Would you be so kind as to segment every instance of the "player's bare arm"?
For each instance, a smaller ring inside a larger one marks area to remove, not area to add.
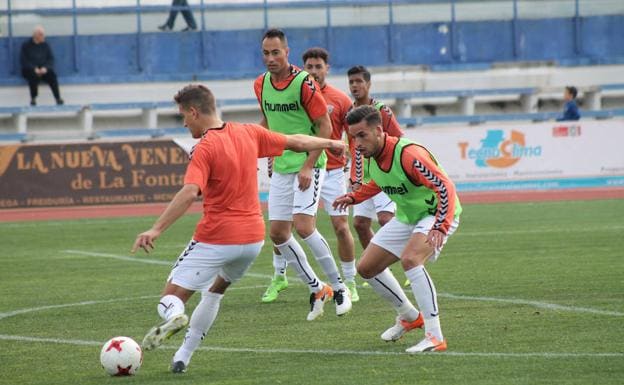
[[[312,178],[312,170],[320,155],[321,155],[322,149],[308,152],[308,156],[298,175],[299,189],[302,191],[306,190],[310,186]],[[312,122],[315,124],[317,132],[317,137],[322,138],[329,138],[331,134],[331,121],[328,113],[325,114],[318,118]]]
[[[337,156],[340,156],[346,152],[346,146],[343,141],[313,137],[301,134],[294,134],[292,135],[287,135],[286,149],[298,152],[306,152],[325,149],[328,150]]]
[[[154,242],[163,232],[185,213],[198,196],[200,190],[198,186],[194,184],[185,184],[176,194],[165,210],[150,229],[138,235],[130,252],[135,253],[140,247],[147,253],[154,248]]]

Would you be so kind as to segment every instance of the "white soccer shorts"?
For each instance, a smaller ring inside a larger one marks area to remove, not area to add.
[[[395,255],[398,258],[400,258],[411,235],[415,233],[421,233],[427,235],[435,222],[435,216],[427,216],[414,225],[409,225],[401,222],[394,218],[379,229],[372,238],[371,242]],[[459,220],[455,219],[444,239],[442,247],[436,250],[429,258],[429,262],[435,262],[439,256],[445,243],[450,236],[455,232],[459,225]]]
[[[377,219],[377,213],[384,212],[384,211],[388,212],[395,213],[396,209],[396,205],[383,191],[373,197],[353,206],[353,217],[357,216],[364,217],[372,219]]]
[[[326,171],[326,176],[323,182],[320,195],[323,206],[328,215],[333,216],[344,216],[348,214],[348,210],[337,210],[332,207],[333,202],[339,197],[345,195],[347,190],[347,181],[343,167]]]
[[[306,214],[311,216],[315,216],[318,209],[320,198],[320,192],[325,176],[326,171],[324,169],[312,168],[312,180],[310,186],[304,191],[300,191],[298,184],[298,173],[283,174],[274,172],[271,177],[268,202],[269,220],[293,221],[293,214]]]
[[[197,291],[203,291],[208,289],[218,274],[228,282],[234,283],[241,279],[260,252],[264,242],[236,245],[220,245],[203,243],[191,240],[183,252],[179,256],[174,265],[167,280],[188,290]]]

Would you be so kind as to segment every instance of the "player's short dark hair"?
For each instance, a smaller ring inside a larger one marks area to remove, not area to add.
[[[346,119],[348,125],[354,125],[359,123],[364,120],[368,126],[376,126],[381,125],[382,120],[379,111],[374,107],[370,105],[363,105],[353,109],[347,114]]]
[[[309,58],[322,59],[327,65],[329,62],[329,54],[327,50],[323,48],[319,47],[313,47],[308,49],[303,53],[302,58],[304,64]]]
[[[566,86],[565,88],[569,93],[572,97],[574,100],[577,97],[578,91],[576,87],[572,86]]]
[[[262,42],[266,39],[273,38],[277,38],[282,42],[284,46],[288,46],[288,43],[287,38],[285,34],[282,30],[275,28],[271,28],[265,32],[262,38]]]
[[[175,102],[184,109],[188,110],[190,107],[194,107],[203,114],[212,114],[216,113],[216,101],[212,92],[205,86],[198,84],[190,84],[181,89],[174,97]]]
[[[358,74],[362,74],[363,76],[365,81],[369,82],[371,78],[371,75],[367,68],[361,65],[357,65],[352,67],[347,71],[347,75],[350,76]]]

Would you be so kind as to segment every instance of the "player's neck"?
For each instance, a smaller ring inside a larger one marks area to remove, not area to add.
[[[355,107],[358,107],[364,105],[369,105],[370,103],[370,99],[368,95],[366,95],[366,97],[359,98],[355,100]]]
[[[286,66],[281,70],[277,73],[273,74],[271,74],[274,81],[276,82],[280,82],[287,79],[289,76],[291,72],[291,64],[289,64]]]
[[[205,121],[201,123],[205,128],[204,135],[207,131],[211,130],[222,129],[225,123],[220,119],[218,118],[211,118],[209,119],[205,119]]]

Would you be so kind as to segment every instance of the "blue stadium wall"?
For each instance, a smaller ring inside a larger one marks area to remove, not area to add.
[[[319,45],[328,48],[332,54],[332,64],[335,70],[343,70],[357,64],[372,66],[403,65],[427,65],[435,69],[480,68],[496,62],[551,61],[564,65],[624,63],[624,15],[594,17],[542,19],[523,19],[511,21],[456,22],[455,28],[443,34],[438,28],[444,23],[416,24],[395,24],[391,26],[370,26],[322,28],[289,28],[285,30],[289,37],[292,63],[299,63],[301,54],[307,47]],[[155,33],[107,35],[52,36],[47,38],[56,55],[56,69],[64,83],[159,81],[249,77],[263,71],[259,45],[263,30],[240,30],[236,31],[212,31],[192,33]],[[0,38],[0,84],[23,84],[19,72],[19,51],[24,38],[14,38],[10,48],[8,38]]]

